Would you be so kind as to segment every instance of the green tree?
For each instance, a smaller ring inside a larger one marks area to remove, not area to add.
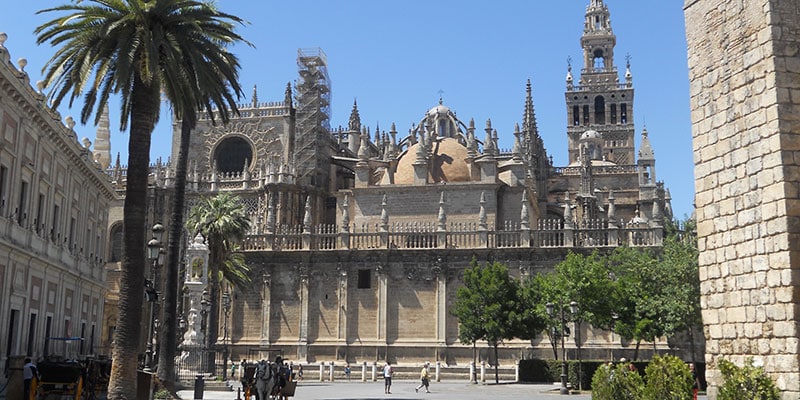
[[[498,348],[503,340],[514,338],[519,332],[521,319],[517,298],[519,290],[517,280],[510,276],[507,268],[502,264],[495,262],[482,266],[474,259],[471,268],[465,270],[463,276],[464,286],[459,288],[456,294],[456,300],[453,306],[452,314],[458,318],[460,323],[460,331],[459,336],[466,343],[473,343],[478,340],[484,339],[493,347],[495,359],[498,360]],[[499,374],[498,367],[495,362],[495,379],[499,383]]]
[[[219,326],[219,291],[221,275],[225,273],[226,261],[230,260],[230,256],[235,250],[250,228],[250,222],[240,198],[229,193],[223,192],[213,197],[207,198],[191,209],[187,222],[188,230],[194,234],[199,233],[204,236],[208,244],[211,270],[209,274],[210,294],[210,316],[207,326],[206,344],[210,348],[216,343]],[[230,274],[223,277],[233,283],[239,282],[236,277]],[[214,363],[212,358],[208,363],[209,368],[213,368]],[[232,266],[237,264],[235,262],[226,264]]]
[[[691,400],[693,395],[692,390],[694,379],[690,370],[686,363],[679,358],[671,355],[667,355],[663,356],[655,355],[652,360],[645,369],[646,380],[643,396],[643,400]]]
[[[720,359],[718,364],[723,380],[723,384],[719,387],[718,400],[733,400],[748,399],[759,400],[776,400],[780,399],[780,392],[775,385],[774,381],[768,376],[762,367],[753,365],[753,359],[749,358],[744,367],[738,367],[730,361],[724,359]]]
[[[92,0],[42,10],[43,13],[55,12],[64,14],[36,28],[38,44],[49,42],[59,48],[46,66],[45,85],[53,88],[50,97],[55,108],[67,97],[71,106],[76,98],[82,97],[84,101],[80,118],[84,124],[95,114],[94,124],[98,122],[103,108],[112,93],[121,95],[120,129],[125,131],[130,123],[126,193],[123,212],[124,228],[124,251],[120,289],[119,313],[112,350],[113,363],[108,398],[136,398],[136,370],[141,321],[144,279],[141,269],[145,262],[145,233],[151,133],[160,116],[160,96],[162,92],[176,104],[176,111],[185,112],[187,108],[210,104],[212,91],[201,91],[197,80],[223,79],[213,85],[218,89],[236,80],[236,64],[231,64],[226,51],[217,52],[226,39],[220,43],[217,29],[237,19],[229,15],[209,12],[212,8],[201,2],[181,0]],[[217,93],[225,96],[228,91]]]

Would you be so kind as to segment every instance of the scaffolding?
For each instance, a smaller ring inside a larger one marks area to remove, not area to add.
[[[294,158],[297,178],[299,183],[326,188],[330,172],[327,164],[327,160],[330,138],[330,106],[331,86],[327,68],[327,57],[320,47],[312,49],[298,49],[297,59],[299,78],[295,86],[297,109],[297,115]]]

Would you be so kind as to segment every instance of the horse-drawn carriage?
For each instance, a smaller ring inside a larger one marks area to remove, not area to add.
[[[32,381],[33,389],[31,394],[33,398],[44,400],[51,398],[61,399],[66,396],[75,399],[80,399],[83,392],[84,384],[84,367],[79,363],[75,361],[66,361],[46,360],[38,363],[37,367],[39,376]]]
[[[296,382],[291,381],[289,374],[283,372],[280,365],[266,360],[262,360],[256,363],[249,363],[245,364],[242,376],[242,383],[245,400],[251,400],[253,395],[258,400],[281,399],[279,398],[294,396],[296,386]]]

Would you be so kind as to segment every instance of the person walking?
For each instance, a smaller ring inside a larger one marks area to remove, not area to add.
[[[385,394],[391,394],[391,390],[390,392],[392,382],[393,370],[389,362],[387,361],[383,369],[383,374],[385,382]]]
[[[32,382],[35,377],[38,381],[38,370],[34,363],[32,362],[31,358],[25,358],[24,361],[23,371],[24,387],[24,395],[23,400],[30,400]]]
[[[344,372],[347,380],[350,381],[351,373],[351,368],[349,363],[348,362],[345,366]]]
[[[425,387],[425,392],[430,394],[429,387],[429,367],[430,363],[426,362],[423,366],[420,373],[421,384],[415,388],[415,392],[419,392],[422,387]]]

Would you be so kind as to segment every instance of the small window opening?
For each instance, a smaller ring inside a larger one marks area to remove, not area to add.
[[[358,289],[371,289],[371,274],[369,269],[360,269],[358,272],[358,283],[357,285]]]

